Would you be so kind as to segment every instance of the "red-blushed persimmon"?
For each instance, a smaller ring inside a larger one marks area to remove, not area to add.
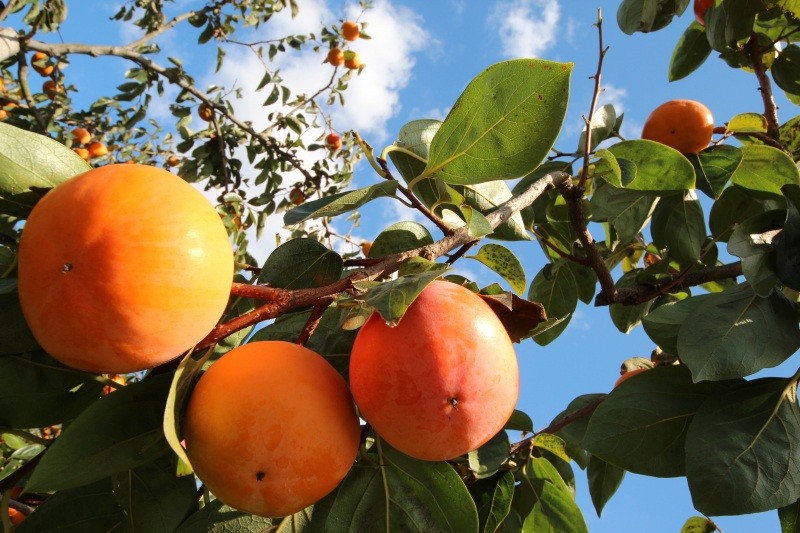
[[[649,370],[648,368],[637,368],[635,369],[629,370],[619,376],[614,385],[614,388],[618,387],[622,383],[627,380],[636,375]]]
[[[300,205],[305,202],[305,195],[302,190],[298,187],[294,187],[289,194],[289,198],[290,202],[294,205]]]
[[[83,128],[77,128],[72,131],[72,135],[76,142],[83,145],[90,143],[92,137],[90,133],[87,129]]]
[[[334,48],[329,51],[327,55],[326,61],[332,65],[337,67],[343,65],[345,60],[344,52],[338,48]]]
[[[176,155],[172,155],[167,158],[166,162],[167,166],[171,167],[175,167],[179,165],[180,164],[180,160]]]
[[[357,40],[360,34],[360,29],[358,23],[351,21],[345,21],[341,27],[341,34],[344,39],[348,41],[353,41]]]
[[[714,4],[714,0],[694,0],[693,8],[695,17],[699,24],[704,26],[705,24],[704,16],[709,7]]]
[[[398,450],[412,457],[425,460],[448,460],[478,448],[501,430],[515,408],[519,392],[519,369],[512,343],[499,318],[479,296],[464,287],[445,281],[436,281],[429,284],[411,305],[395,327],[389,327],[379,314],[374,313],[360,329],[352,349],[349,372],[352,392],[361,414],[379,435]]]
[[[38,343],[55,358],[71,367],[95,373],[123,374],[147,369],[174,359],[203,339],[218,322],[227,304],[233,275],[233,252],[225,227],[213,206],[198,190],[167,170],[139,164],[116,164],[99,167],[67,180],[49,191],[34,207],[24,227],[19,250],[18,290],[23,313]]]
[[[703,104],[693,100],[677,99],[666,102],[654,109],[645,122],[642,133],[642,138],[658,142],[671,147],[682,153],[696,153],[707,147],[711,140],[714,128],[714,121],[711,111]]]
[[[63,92],[63,88],[54,80],[51,79],[44,82],[42,88],[42,92],[52,99],[56,94]]]
[[[340,149],[342,145],[342,141],[340,135],[334,132],[330,132],[325,138],[325,145],[328,150],[332,151],[336,151]]]
[[[301,510],[324,497],[338,485],[353,465],[360,442],[360,425],[346,382],[322,356],[300,345],[282,341],[260,341],[241,346],[222,356],[202,375],[190,397],[184,420],[184,436],[186,451],[197,476],[218,499],[236,509],[268,517],[286,516]]]

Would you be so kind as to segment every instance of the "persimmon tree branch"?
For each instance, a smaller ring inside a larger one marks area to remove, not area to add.
[[[583,163],[578,186],[583,189],[589,174],[589,166],[591,151],[592,123],[594,116],[601,89],[601,78],[603,62],[608,49],[603,43],[602,22],[602,12],[598,8],[598,17],[596,25],[598,34],[598,38],[599,52],[597,70],[593,77],[594,81],[594,89],[588,117],[586,120],[586,128],[585,141],[583,149]]]
[[[759,88],[764,106],[764,116],[767,122],[767,134],[774,140],[779,141],[780,135],[776,101],[774,99],[770,80],[766,73],[767,69],[762,60],[762,52],[756,36],[752,35],[748,41],[747,45],[749,54],[755,74],[759,84]]]
[[[267,286],[233,283],[231,295],[267,301],[266,303],[249,312],[217,326],[196,346],[195,350],[202,350],[216,343],[235,332],[265,320],[276,318],[289,312],[318,305],[322,302],[341,293],[355,291],[357,282],[379,280],[397,271],[405,260],[414,257],[423,257],[432,261],[477,239],[470,233],[467,225],[455,230],[435,243],[384,257],[379,262],[359,269],[348,276],[323,287],[292,290]],[[532,203],[548,189],[559,186],[569,179],[568,175],[562,172],[553,172],[542,177],[521,194],[510,199],[485,217],[491,226],[495,228]]]

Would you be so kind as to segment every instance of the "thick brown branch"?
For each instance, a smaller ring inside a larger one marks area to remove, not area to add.
[[[776,103],[774,99],[770,81],[767,73],[767,69],[762,60],[762,52],[758,44],[757,36],[753,35],[749,40],[747,45],[753,68],[759,84],[759,88],[764,106],[764,116],[767,122],[767,134],[774,140],[779,141],[780,136],[779,127],[779,122]]]
[[[669,291],[674,291],[699,285],[709,282],[735,278],[743,274],[741,262],[735,262],[729,264],[701,269],[685,274],[678,274],[682,277],[677,283],[675,278],[666,280],[658,285],[639,285],[617,289],[615,298],[610,300],[603,293],[599,294],[595,300],[595,306],[601,306],[610,305],[615,303],[625,305],[636,305],[654,299]]]

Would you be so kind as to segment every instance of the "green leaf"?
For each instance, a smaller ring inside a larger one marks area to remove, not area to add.
[[[660,305],[643,318],[642,322],[644,330],[651,340],[665,352],[672,355],[678,355],[678,336],[682,325],[687,322],[688,318],[709,295],[699,295],[690,297],[678,302],[670,302]]]
[[[796,116],[785,123],[780,127],[780,141],[789,151],[795,161],[800,160],[800,116]]]
[[[552,146],[560,130],[567,108],[571,63],[559,63],[537,59],[515,59],[492,65],[471,81],[454,105],[431,142],[429,157],[423,176],[438,177],[448,183],[472,184],[501,179],[519,178],[531,172],[544,158]]]
[[[684,442],[690,421],[705,400],[711,395],[725,389],[725,384],[710,382],[692,383],[690,373],[680,365],[654,368],[625,381],[614,389],[598,407],[590,419],[583,441],[586,450],[604,460],[630,472],[657,477],[675,477],[685,475],[686,468]]]
[[[776,85],[788,93],[796,95],[800,95],[800,48],[795,44],[790,44],[782,49],[770,68],[771,73]]]
[[[470,469],[478,479],[489,477],[496,473],[508,458],[510,449],[510,442],[508,436],[504,430],[501,431],[476,450],[468,452],[468,465]]]
[[[504,429],[509,430],[514,430],[529,433],[533,433],[533,422],[529,415],[520,410],[514,410],[511,416],[504,426]]]
[[[249,514],[230,507],[218,500],[214,500],[207,504],[199,511],[193,514],[175,530],[175,533],[196,533],[200,532],[215,533],[228,533],[242,531],[266,531],[273,525],[271,519]]]
[[[681,15],[688,2],[668,2],[648,0],[623,0],[617,10],[617,22],[619,27],[624,33],[631,35],[637,32],[647,33],[661,29],[670,23],[675,14]]]
[[[375,239],[369,251],[368,257],[373,258],[378,258],[428,245],[434,242],[430,233],[425,227],[418,223],[409,221],[402,221],[391,225],[381,232]]]
[[[308,531],[384,531],[387,523],[392,525],[392,530],[426,533],[433,531],[465,532],[478,530],[479,520],[475,505],[467,489],[455,471],[446,462],[429,462],[412,459],[392,449],[385,442],[381,442],[381,456],[371,455],[368,461],[357,463],[336,490],[315,505]]]
[[[543,304],[547,317],[554,318],[568,317],[566,319],[541,333],[533,337],[534,341],[541,345],[549,344],[561,334],[569,323],[569,319],[577,307],[578,297],[578,283],[574,270],[579,266],[571,261],[561,260],[552,263],[547,263],[532,281],[527,299]]]
[[[127,385],[94,403],[69,425],[65,427],[60,437],[50,446],[33,472],[26,486],[27,492],[42,492],[75,487],[91,483],[113,474],[145,464],[164,454],[169,450],[162,432],[163,411],[172,376],[167,373]]]
[[[340,278],[343,268],[343,259],[336,253],[330,250],[317,240],[309,238],[299,238],[289,240],[276,248],[265,261],[258,279],[258,283],[265,283],[271,286],[288,289],[299,289],[323,286],[335,282]]]
[[[705,30],[697,21],[693,20],[686,29],[672,52],[672,56],[669,61],[669,66],[668,77],[669,81],[676,81],[684,78],[699,68],[706,60],[711,53],[711,47],[708,43]]]
[[[747,39],[753,31],[753,26],[756,14],[763,8],[762,2],[750,0],[728,0],[723,4],[716,5],[712,4],[706,12],[704,18],[709,42],[714,50],[725,52],[729,47],[735,48],[739,41]]]
[[[552,424],[561,423],[566,417],[572,417],[572,421],[559,429],[555,434],[564,440],[568,446],[581,446],[591,417],[585,416],[576,417],[575,415],[592,406],[597,406],[608,395],[601,393],[593,393],[579,396],[572,400],[565,409],[554,418]]]
[[[483,214],[487,215],[496,210],[498,206],[512,197],[511,189],[505,181],[491,181],[472,185],[455,187],[463,196],[465,202],[470,206],[478,210]],[[525,229],[525,225],[521,214],[515,213],[512,217],[497,227],[489,234],[491,238],[503,240],[532,240]]]
[[[512,289],[518,293],[522,293],[526,287],[526,278],[523,266],[514,253],[506,247],[495,244],[486,244],[474,255],[466,256],[484,264],[498,274],[509,283]]]
[[[731,118],[725,126],[725,134],[748,133],[768,133],[767,126],[765,117],[761,114],[755,113],[742,113]]]
[[[622,170],[619,163],[614,155],[606,149],[601,149],[596,151],[594,155],[597,159],[594,166],[592,177],[599,177],[604,180],[610,185],[616,188],[622,188]]]
[[[732,233],[726,250],[731,254],[741,258],[743,274],[757,295],[765,297],[771,293],[778,281],[778,277],[776,273],[776,246],[773,242],[772,234],[783,226],[786,215],[786,210],[775,210],[759,214],[747,219],[738,225]]]
[[[25,217],[42,195],[34,189],[49,189],[75,175],[88,171],[92,168],[68,147],[46,136],[24,130],[0,122],[0,198],[4,199],[4,212]]]
[[[778,509],[778,514],[781,526],[781,533],[800,533],[800,499],[792,504],[782,507]]]
[[[566,450],[567,446],[565,441],[557,435],[544,433],[538,433],[533,440],[533,447],[539,451],[545,451],[560,459],[566,463],[569,463],[570,458]]]
[[[73,419],[101,396],[102,385],[93,380],[92,375],[66,367],[41,351],[26,354],[0,356],[0,428],[27,428],[44,427]]]
[[[0,463],[0,482],[15,474],[24,466],[35,459],[45,451],[46,447],[41,444],[28,444],[16,449]],[[11,434],[1,434],[6,445],[10,447],[12,438],[16,438],[24,442],[28,442]]]
[[[527,471],[521,482],[521,490],[533,504],[528,513],[524,513],[523,531],[547,532],[556,533],[578,533],[589,532],[580,510],[575,502],[569,489],[556,468],[547,459],[534,457],[529,460]]]
[[[193,476],[176,477],[173,457],[166,455],[153,462],[114,475],[112,479],[113,491],[119,505],[124,511],[127,518],[128,531],[173,532],[189,514],[196,511],[198,506],[197,489]]]
[[[776,194],[781,194],[781,186],[788,184],[800,184],[800,173],[791,157],[782,151],[766,145],[748,145],[741,148],[743,159],[731,178],[731,182],[751,190],[766,192]]]
[[[707,515],[724,515],[762,512],[789,505],[800,499],[800,408],[797,403],[796,384],[781,378],[765,378],[744,383],[734,389],[708,398],[698,411],[689,428],[686,441],[686,474],[695,509]]]
[[[635,305],[630,305],[614,304],[609,307],[609,311],[612,321],[619,331],[626,334],[628,333],[641,323],[642,318],[646,316],[653,304],[652,300]],[[635,286],[637,283],[637,277],[642,269],[635,269],[626,273],[617,281],[616,286],[620,288]]]
[[[713,204],[709,216],[709,226],[712,234],[717,241],[724,242],[728,241],[733,230],[736,225],[753,216],[775,209],[782,209],[786,207],[784,198],[773,194],[757,193],[736,185],[725,188],[719,199]]]
[[[489,235],[493,230],[493,228],[485,216],[478,210],[466,205],[462,205],[460,208],[461,213],[463,216],[469,229],[469,233],[472,237],[479,238]]]
[[[697,188],[713,199],[719,198],[733,173],[738,167],[742,159],[742,153],[740,149],[729,145],[711,146],[697,154],[685,154],[693,166],[697,177],[696,184]]]
[[[800,187],[793,185],[787,185],[782,188],[787,201],[787,210],[785,223],[777,240],[777,249],[775,259],[775,273],[782,283],[793,290],[800,290]]]
[[[0,355],[23,353],[39,349],[38,345],[23,316],[19,300],[18,293],[16,289],[5,293],[0,293]]]
[[[605,505],[615,493],[621,484],[626,471],[593,455],[590,457],[587,469],[587,473],[590,496],[599,518]]]
[[[624,141],[613,145],[607,149],[619,160],[627,160],[632,166],[633,174],[629,182],[623,182],[625,188],[632,190],[658,192],[682,191],[695,188],[695,174],[691,163],[681,153],[674,149],[650,140],[639,139],[639,140]]]
[[[711,294],[689,315],[686,322],[688,326],[680,329],[678,337],[678,353],[684,364],[691,370],[694,381],[721,380],[748,376],[762,369],[778,365],[792,355],[800,346],[800,335],[794,306],[780,291],[775,291],[767,298],[758,297],[749,285],[743,284],[723,292]]]
[[[607,221],[614,227],[621,243],[631,242],[642,230],[647,223],[659,198],[655,195],[618,188],[606,184],[597,188],[591,199],[592,211],[592,220],[597,221]]]
[[[113,494],[110,481],[105,479],[93,484],[72,489],[58,491],[41,503],[30,516],[14,529],[15,533],[37,533],[49,531],[56,531],[66,533],[85,533],[89,531],[106,531],[123,530],[125,523],[125,517]]]
[[[427,285],[443,274],[443,270],[438,269],[402,277],[382,283],[369,289],[364,298],[367,304],[373,307],[380,314],[387,324],[393,327],[398,323],[408,308]]]
[[[477,507],[479,522],[478,532],[483,533],[495,533],[510,512],[515,483],[513,474],[508,471],[494,475],[489,478],[476,480],[468,489]]]
[[[614,133],[617,117],[616,112],[612,104],[606,104],[595,110],[590,127],[591,135],[590,151],[594,151],[598,144],[609,137]],[[586,126],[579,137],[576,153],[583,153],[586,142]]]
[[[390,159],[406,182],[410,182],[424,171],[428,156],[430,145],[436,133],[441,126],[442,121],[431,119],[421,119],[409,122],[401,127],[395,145],[408,151],[418,157],[397,150],[388,152]],[[415,187],[414,192],[418,192]]]
[[[668,248],[670,258],[687,263],[694,263],[700,260],[702,249],[707,237],[705,223],[705,219],[701,205],[694,191],[689,190],[683,194],[666,196],[661,198],[653,213],[651,225],[651,231],[654,243],[660,248]]]
[[[398,185],[397,181],[389,180],[371,186],[351,191],[345,191],[318,199],[306,202],[286,212],[284,216],[284,224],[293,225],[315,218],[326,217],[333,217],[356,209],[376,198],[387,196],[394,196]]]

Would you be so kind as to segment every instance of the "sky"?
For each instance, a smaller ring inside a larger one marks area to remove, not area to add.
[[[360,17],[373,39],[352,43],[367,66],[346,92],[347,105],[330,110],[333,127],[340,132],[355,130],[376,149],[390,144],[398,130],[411,119],[443,118],[469,81],[492,63],[512,58],[533,57],[574,63],[569,109],[556,148],[563,151],[573,151],[583,124],[581,116],[588,114],[598,56],[597,10],[602,11],[604,45],[609,47],[603,68],[600,104],[613,103],[618,114],[624,112],[623,136],[636,139],[650,110],[668,99],[685,98],[700,100],[710,108],[719,126],[737,113],[763,109],[754,76],[728,68],[713,56],[697,73],[682,81],[668,83],[667,69],[673,46],[692,18],[691,8],[668,28],[654,34],[626,36],[616,27],[617,0],[375,0],[374,8],[362,14],[356,3],[331,0],[299,0],[301,14],[294,20],[281,15],[260,30],[259,38],[309,31],[341,19]],[[609,391],[618,376],[620,362],[632,356],[649,356],[653,346],[639,327],[626,336],[616,331],[606,310],[581,304],[565,334],[544,348],[528,340],[516,346],[521,368],[521,395],[518,407],[531,416],[540,430],[576,396],[587,393]],[[656,479],[628,474],[616,496],[606,505],[601,519],[594,513],[583,472],[576,467],[577,499],[591,532],[637,531],[676,532],[694,512],[685,479]],[[262,77],[257,59],[246,48],[229,49],[225,68],[214,75],[214,53],[210,47],[199,47],[177,33],[158,41],[164,51],[182,58],[201,89],[213,82],[254,89]],[[70,17],[83,23],[66,25],[59,37],[65,41],[125,42],[138,35],[134,27],[108,23],[119,2],[70,2]],[[81,96],[88,99],[120,83],[125,64],[115,59],[102,59],[92,64],[76,59],[67,72],[74,84],[87,88]],[[322,85],[330,75],[330,66],[321,64],[321,55],[308,52],[287,57],[280,66],[282,76],[291,86],[310,89]],[[356,239],[373,239],[381,229],[400,219],[421,219],[396,201],[379,200],[362,210],[362,225],[352,230]],[[779,530],[776,512],[738,517],[714,517],[724,532]],[[236,113],[259,126],[267,122],[261,105],[266,95],[259,93],[236,104]],[[546,260],[536,245],[515,246],[530,282]],[[457,263],[457,271],[486,284],[499,280],[477,262],[464,258]],[[274,246],[276,234],[286,236],[278,216],[269,221],[257,255],[265,258]],[[357,167],[353,186],[362,187],[378,181],[371,169],[363,163]],[[780,119],[785,122],[795,112],[792,105],[780,97]],[[175,3],[183,9],[198,6],[198,2],[180,0]],[[104,77],[97,78],[98,63],[104,66]],[[771,375],[789,375],[779,367]],[[166,116],[165,104],[158,111]]]

